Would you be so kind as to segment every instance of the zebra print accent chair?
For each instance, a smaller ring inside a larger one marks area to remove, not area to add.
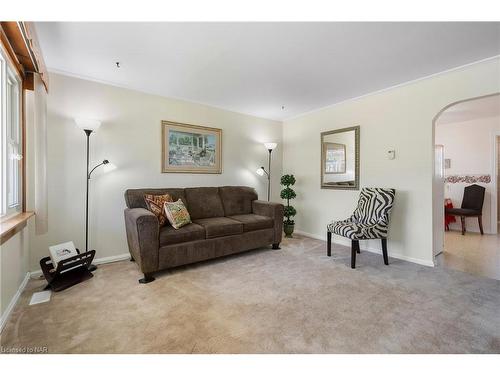
[[[393,204],[395,196],[395,189],[373,188],[362,188],[357,207],[353,214],[350,218],[342,221],[334,221],[328,225],[327,240],[327,255],[331,257],[331,247],[332,233],[338,235],[351,239],[351,268],[355,269],[356,257],[356,253],[360,253],[359,240],[381,239],[384,262],[388,266],[387,243],[387,238],[390,214]]]

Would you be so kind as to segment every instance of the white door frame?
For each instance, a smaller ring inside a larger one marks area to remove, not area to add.
[[[442,191],[444,192],[444,178],[442,182],[437,180],[433,177],[432,193],[433,231],[433,240],[432,244],[433,248],[433,258],[442,251],[444,240],[444,216],[443,201],[439,199],[435,199],[439,196],[435,193],[442,187]],[[435,155],[434,151],[435,143],[435,137],[436,123],[441,114],[454,105],[464,102],[500,95],[500,93],[489,94],[456,101],[449,104],[441,109],[434,117],[432,123],[432,144],[433,150],[432,154],[433,172],[433,176],[435,176]],[[494,214],[495,223],[497,223],[497,206],[496,206],[498,191],[491,201],[495,203],[495,207],[491,207],[492,219]],[[496,179],[492,182],[496,190],[497,184],[497,171],[494,170],[492,175]],[[494,231],[497,232],[497,225],[494,225]],[[497,154],[495,154],[494,159],[497,163]],[[496,152],[497,145],[495,144],[494,148]],[[496,162],[495,164],[494,169],[496,169]]]
[[[491,199],[491,234],[497,234],[498,223],[499,219],[497,210],[498,204],[498,188],[497,184],[498,178],[498,164],[500,160],[498,160],[498,143],[497,138],[500,137],[500,131],[493,131],[492,136],[493,148],[492,146],[493,154],[492,179],[493,193]]]

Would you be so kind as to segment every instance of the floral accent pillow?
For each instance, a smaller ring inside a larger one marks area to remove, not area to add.
[[[167,221],[167,217],[166,217],[163,209],[165,202],[173,202],[172,198],[169,194],[159,195],[145,194],[144,198],[147,206],[148,210],[155,214],[158,218],[160,227],[164,225]]]
[[[190,216],[186,208],[181,199],[177,200],[179,201],[173,202],[165,202],[164,207],[165,214],[173,228],[178,229],[185,225],[191,223]]]

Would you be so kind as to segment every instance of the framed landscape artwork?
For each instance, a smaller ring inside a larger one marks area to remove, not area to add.
[[[162,173],[222,173],[222,131],[221,129],[164,121],[162,121]]]

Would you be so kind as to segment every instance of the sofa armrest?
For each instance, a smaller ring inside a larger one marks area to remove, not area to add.
[[[283,204],[258,200],[254,200],[252,203],[252,212],[258,215],[265,216],[273,218],[274,222],[274,243],[276,244],[280,243],[282,239],[283,225],[284,212],[284,208]]]
[[[138,264],[144,274],[157,271],[159,267],[159,221],[155,214],[143,208],[126,208],[124,212],[127,238],[130,254]]]

